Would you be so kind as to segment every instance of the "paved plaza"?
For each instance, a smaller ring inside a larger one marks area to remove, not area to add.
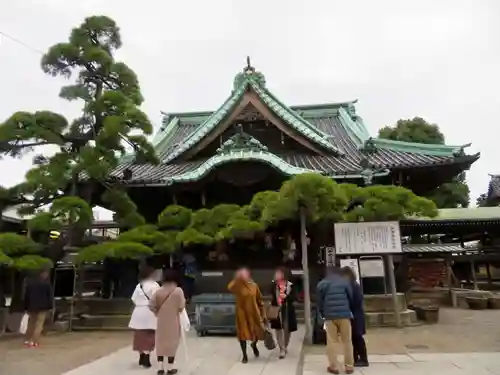
[[[396,355],[371,355],[370,360],[371,364],[370,367],[356,370],[355,374],[372,375],[486,375],[500,375],[500,353],[439,353],[435,354],[427,353],[414,353],[416,354]],[[313,354],[305,356],[303,368],[303,375],[313,375],[326,374],[327,361],[325,355]]]
[[[189,358],[186,358],[185,351],[182,347],[179,348],[178,357],[176,361],[179,374],[202,375],[216,374],[221,375],[295,375],[299,364],[303,338],[303,330],[299,330],[291,339],[289,354],[284,360],[279,360],[277,351],[270,352],[261,345],[260,349],[261,355],[258,359],[254,359],[252,354],[249,354],[249,363],[241,364],[241,354],[239,345],[234,337],[225,337],[211,336],[199,338],[194,333],[190,333],[187,343]],[[94,375],[98,374],[117,375],[156,374],[156,362],[149,371],[139,367],[137,363],[137,357],[130,347],[126,347],[93,362],[65,373],[64,375]]]
[[[424,325],[402,329],[382,328],[369,330],[366,338],[372,366],[355,373],[371,375],[396,373],[411,375],[444,373],[448,375],[481,374],[500,375],[500,326],[498,322],[498,311],[490,310],[480,311],[453,309],[442,309],[439,323],[434,325]],[[131,332],[76,332],[64,334],[51,334],[44,337],[40,348],[33,350],[23,348],[22,338],[0,339],[0,375],[21,374],[56,375],[69,375],[104,374],[108,375],[155,374],[157,369],[146,370],[136,367],[136,355],[130,350]],[[289,357],[283,361],[278,360],[275,353],[271,353],[261,346],[262,357],[245,365],[239,363],[240,357],[239,347],[234,337],[221,337],[213,336],[198,338],[193,331],[187,340],[190,356],[187,364],[181,347],[179,353],[179,374],[212,374],[215,370],[219,375],[244,374],[301,375],[295,371],[299,365],[303,330],[299,334],[294,335]],[[306,347],[303,369],[304,375],[326,374],[325,348],[321,346]]]

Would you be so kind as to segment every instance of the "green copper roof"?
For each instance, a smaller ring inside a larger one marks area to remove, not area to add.
[[[266,163],[270,166],[275,168],[284,174],[289,176],[304,173],[317,172],[314,170],[296,167],[286,162],[272,153],[265,151],[257,151],[235,150],[233,151],[224,151],[212,157],[207,160],[194,170],[168,178],[163,181],[166,184],[189,182],[196,181],[204,177],[219,166],[231,162],[254,161]]]
[[[235,86],[231,95],[218,110],[209,115],[206,119],[190,136],[185,139],[181,145],[168,155],[164,161],[168,162],[176,158],[188,150],[200,141],[216,127],[230,112],[239,102],[248,88],[253,89],[259,97],[274,113],[300,133],[313,142],[337,154],[343,154],[340,150],[330,143],[327,136],[298,115],[297,113],[283,104],[266,89],[264,76],[250,67],[247,67],[243,73],[239,73],[235,79]],[[158,149],[161,150],[161,142],[159,142]],[[171,121],[175,121],[174,117]]]
[[[500,220],[500,207],[478,207],[474,208],[458,208],[438,209],[438,215],[434,218],[412,218],[418,220],[441,221],[457,221],[468,220],[472,221],[487,220]]]
[[[443,145],[427,144],[406,142],[377,138],[372,139],[375,147],[397,151],[429,155],[438,156],[459,156],[463,153],[463,149],[471,145],[469,144],[459,146]]]

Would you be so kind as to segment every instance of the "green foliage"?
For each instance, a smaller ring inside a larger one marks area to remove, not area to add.
[[[278,201],[280,197],[279,192],[273,191],[263,191],[257,193],[254,195],[250,204],[248,207],[248,215],[251,220],[261,221],[263,217],[264,210],[275,202]]]
[[[384,127],[379,130],[379,137],[381,138],[407,142],[434,144],[445,144],[445,139],[438,126],[438,125],[429,123],[421,117],[415,117],[412,119],[402,119],[398,120],[395,126],[388,126]]]
[[[7,265],[21,271],[26,270],[31,270],[48,269],[53,267],[53,262],[49,259],[36,254],[42,252],[42,246],[38,244],[28,237],[14,233],[5,233],[0,233],[0,264]]]
[[[379,137],[399,141],[430,144],[445,144],[445,138],[436,124],[430,124],[420,117],[416,117],[412,119],[399,120],[394,127],[387,126],[379,130]],[[469,188],[465,179],[465,173],[461,173],[451,181],[443,184],[432,191],[426,196],[433,201],[438,208],[445,208],[468,207],[470,203]]]
[[[200,245],[210,245],[214,243],[214,238],[196,230],[195,228],[189,228],[177,234],[177,242],[183,246]]]
[[[50,208],[50,212],[53,216],[55,221],[67,225],[73,225],[78,228],[85,229],[89,228],[93,221],[93,214],[92,209],[88,203],[79,197],[73,196],[66,196],[55,200],[54,200]]]
[[[258,232],[262,231],[266,228],[261,222],[248,220],[247,218],[243,218],[239,219],[235,218],[229,221],[227,226],[219,231],[216,236],[216,240],[227,240],[237,238],[253,238],[254,234]]]
[[[158,225],[160,229],[176,230],[180,231],[186,229],[190,225],[192,217],[192,210],[179,205],[170,205],[165,208],[161,213],[158,218]]]
[[[121,228],[131,228],[143,225],[146,223],[144,217],[137,212],[137,207],[125,191],[118,189],[113,189],[105,192],[102,197],[103,201],[108,204],[110,210],[115,212],[115,219]]]
[[[428,196],[428,198],[434,201],[437,207],[442,208],[454,208],[461,207],[465,208],[469,206],[470,202],[470,191],[465,179],[465,174],[464,173],[454,178],[451,182],[443,184],[432,191]]]
[[[41,251],[41,246],[28,237],[14,233],[7,232],[5,233],[0,233],[0,251],[6,255],[11,257],[15,257],[28,254],[33,254],[37,253]]]
[[[438,214],[435,204],[430,200],[416,195],[410,190],[402,187],[390,185],[377,185],[360,188],[355,188],[351,185],[347,185],[343,188],[347,191],[346,195],[351,195],[351,199],[361,204],[344,214],[344,220],[349,222],[368,221],[387,221],[400,220],[405,218],[414,216],[425,217],[434,217]]]
[[[176,238],[177,232],[165,232],[159,231],[157,227],[153,225],[143,225],[120,234],[116,241],[122,242],[135,243],[140,243],[154,249],[158,253],[169,253],[174,252],[177,248]]]
[[[5,265],[9,266],[13,263],[12,258],[11,258],[1,251],[0,252],[0,266]]]
[[[88,246],[83,249],[79,250],[77,257],[77,263],[89,263],[100,262],[108,258],[112,258],[113,254],[113,245],[117,242],[112,242],[110,241]]]
[[[51,260],[38,255],[24,255],[17,258],[13,258],[12,262],[11,267],[21,271],[26,271],[45,270],[50,269],[54,266]]]
[[[336,182],[329,178],[315,173],[305,173],[293,177],[284,183],[279,192],[279,199],[264,209],[263,216],[263,220],[267,223],[272,223],[280,220],[293,219],[298,219],[300,208],[303,207],[309,221],[315,222],[321,220],[339,220],[342,216],[342,212],[347,204],[347,200],[345,194]]]
[[[78,263],[86,263],[99,262],[105,260],[106,258],[125,259],[141,259],[153,255],[153,249],[140,243],[134,242],[110,241],[89,246],[79,251],[77,258]]]
[[[0,124],[0,155],[21,156],[41,145],[54,145],[58,149],[52,157],[35,156],[35,165],[26,175],[25,181],[17,187],[19,195],[25,201],[31,203],[31,207],[24,207],[24,212],[34,213],[36,208],[49,203],[70,191],[72,196],[81,195],[78,187],[82,178],[103,183],[108,190],[115,190],[114,186],[103,181],[118,164],[121,156],[130,150],[134,152],[137,160],[142,162],[159,163],[153,148],[145,136],[152,133],[153,127],[147,116],[139,107],[143,101],[139,83],[135,74],[125,63],[115,60],[116,51],[122,46],[120,30],[111,18],[104,16],[87,17],[78,27],[72,30],[67,41],[52,46],[42,58],[41,67],[46,74],[65,78],[70,82],[60,90],[60,98],[71,101],[76,100],[83,105],[80,116],[70,123],[62,115],[48,111],[26,112],[17,112]],[[126,228],[144,224],[144,220],[137,212],[123,190],[107,197],[119,214],[119,220]],[[66,221],[76,220],[73,225],[84,227],[88,225],[88,209],[82,205],[73,205],[69,211],[64,207]],[[34,220],[33,226],[49,225],[46,214],[43,220]]]
[[[51,212],[40,212],[28,221],[27,225],[29,230],[32,231],[48,232],[51,230],[57,230],[62,228],[62,224],[58,221],[54,220],[54,218]]]

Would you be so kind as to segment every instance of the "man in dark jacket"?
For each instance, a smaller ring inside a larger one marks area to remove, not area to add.
[[[43,330],[45,321],[48,314],[53,308],[53,291],[49,279],[50,275],[48,271],[44,271],[37,277],[27,281],[24,297],[24,306],[26,311],[29,316],[28,327],[27,327],[25,344],[32,347],[37,347],[39,344],[39,339]]]
[[[352,291],[349,282],[343,278],[340,271],[336,266],[328,270],[328,275],[318,283],[317,290],[317,306],[319,314],[324,319],[327,341],[327,354],[329,363],[328,372],[334,374],[340,374],[337,358],[340,353],[335,352],[338,346],[339,336],[342,341],[345,361],[345,370],[346,374],[352,374],[354,371],[354,365],[353,350],[351,338],[351,323],[352,313],[350,309],[352,298]]]

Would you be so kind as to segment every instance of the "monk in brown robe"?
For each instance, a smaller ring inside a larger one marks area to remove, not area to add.
[[[242,363],[248,363],[247,348],[247,341],[251,341],[251,346],[255,357],[259,357],[259,351],[257,347],[257,341],[264,339],[264,319],[265,315],[261,292],[257,284],[251,278],[250,271],[246,268],[241,268],[236,271],[234,279],[229,283],[228,288],[231,293],[233,293],[236,299],[236,324],[238,340],[239,340],[242,352]]]

